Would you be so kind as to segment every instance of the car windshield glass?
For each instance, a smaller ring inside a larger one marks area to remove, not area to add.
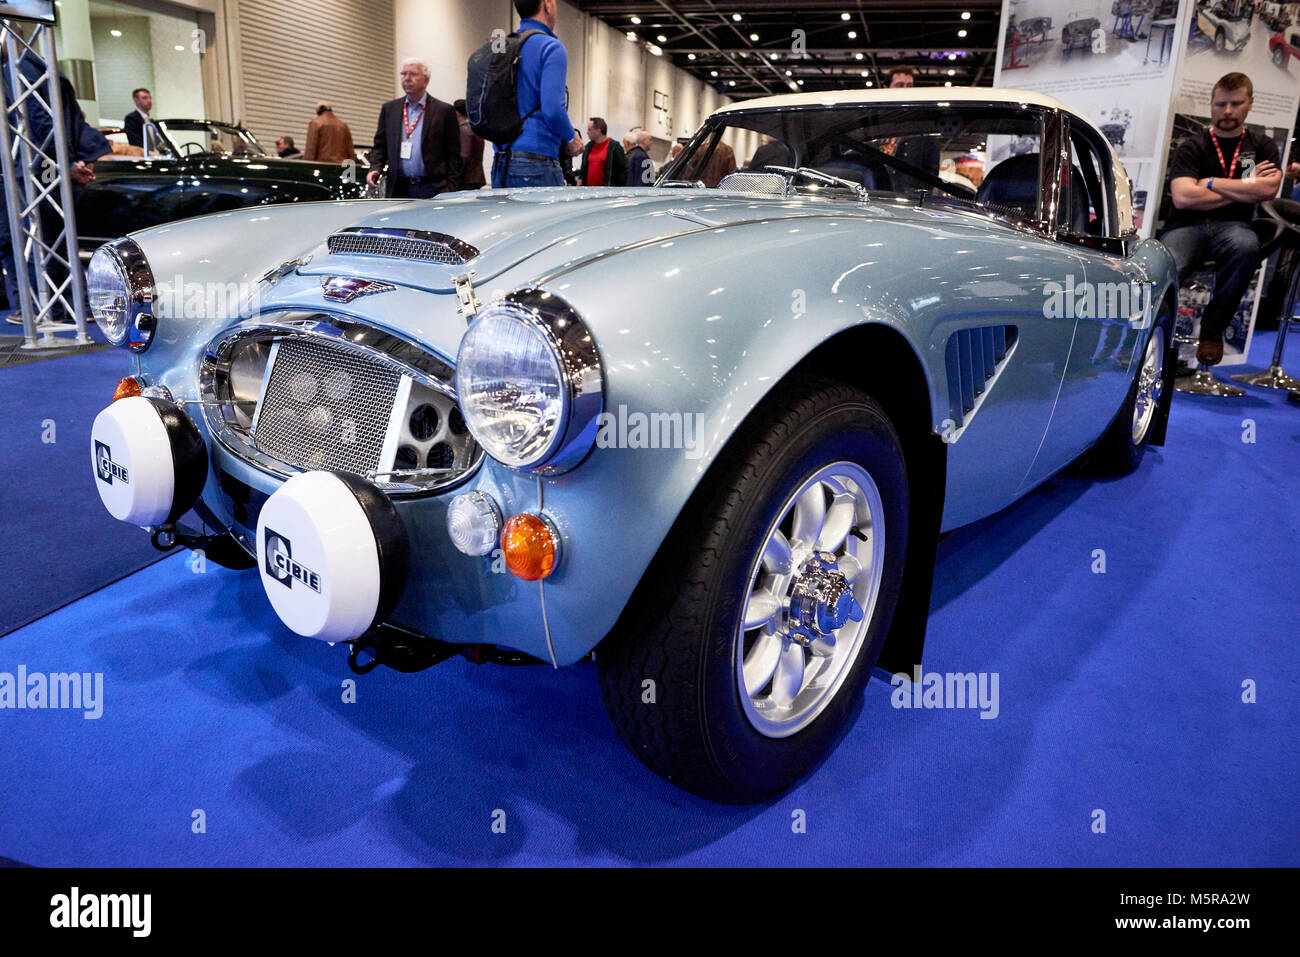
[[[760,173],[771,166],[806,167],[871,190],[915,195],[918,190],[947,199],[977,204],[999,214],[1028,219],[1037,217],[1039,197],[1038,160],[1042,138],[1042,112],[1021,107],[939,102],[903,105],[895,103],[748,111],[711,117],[674,162],[666,168],[658,184],[702,183],[709,188],[730,188],[723,180],[736,170]],[[795,188],[826,192],[826,184],[796,177]]]
[[[171,140],[183,156],[201,153],[240,156],[262,156],[266,155],[251,133],[237,127],[221,124],[184,121],[164,121],[162,125]]]

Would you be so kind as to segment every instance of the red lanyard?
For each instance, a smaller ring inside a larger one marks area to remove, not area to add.
[[[406,139],[410,139],[415,128],[419,123],[425,109],[425,104],[422,99],[419,112],[414,123],[408,123],[408,111],[409,101],[404,98],[403,105],[403,126]]]
[[[1221,149],[1214,129],[1211,126],[1210,135],[1221,165],[1227,178],[1232,178],[1235,171],[1245,136],[1244,131],[1238,141],[1236,149],[1233,156],[1231,168],[1225,163],[1223,153]]]

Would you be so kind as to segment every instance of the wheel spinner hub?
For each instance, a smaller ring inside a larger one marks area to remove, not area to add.
[[[822,551],[814,553],[800,568],[792,582],[786,613],[788,633],[791,639],[806,648],[819,639],[834,643],[834,633],[850,621],[861,622],[864,615],[863,609],[855,597],[850,584],[840,571],[834,553]]]

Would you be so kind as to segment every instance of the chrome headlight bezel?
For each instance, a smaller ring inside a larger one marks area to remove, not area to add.
[[[559,296],[544,290],[529,287],[515,291],[483,308],[462,340],[456,363],[456,390],[462,415],[475,440],[483,450],[497,462],[516,471],[551,475],[564,473],[581,464],[594,446],[605,401],[604,389],[605,377],[598,349],[589,328],[575,309]],[[494,450],[492,441],[475,429],[475,415],[466,409],[467,384],[465,345],[476,327],[488,317],[503,317],[529,325],[545,342],[559,371],[560,413],[550,436],[540,451],[525,461],[511,461],[501,448]]]
[[[144,352],[151,345],[156,327],[155,305],[156,297],[155,279],[143,251],[135,241],[129,238],[122,238],[101,246],[93,253],[87,275],[88,286],[87,291],[93,316],[112,345],[127,348],[136,353]],[[89,282],[92,271],[105,265],[115,271],[120,281],[123,315],[120,320],[96,307],[95,299],[90,293]]]

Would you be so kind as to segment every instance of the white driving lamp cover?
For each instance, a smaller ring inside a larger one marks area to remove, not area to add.
[[[114,518],[140,526],[159,526],[170,519],[177,503],[177,452],[191,441],[190,436],[177,436],[182,442],[175,442],[157,404],[139,396],[116,401],[98,414],[92,426],[91,453],[95,485],[104,506]],[[187,434],[194,426],[186,419]],[[192,469],[193,462],[181,466]],[[194,504],[191,498],[183,507]],[[174,422],[171,428],[181,431]]]
[[[297,634],[330,642],[349,641],[362,635],[384,614],[391,610],[406,578],[406,544],[404,528],[388,500],[358,477],[320,471],[295,474],[264,503],[257,521],[257,553],[260,578],[272,606],[281,620]]]

